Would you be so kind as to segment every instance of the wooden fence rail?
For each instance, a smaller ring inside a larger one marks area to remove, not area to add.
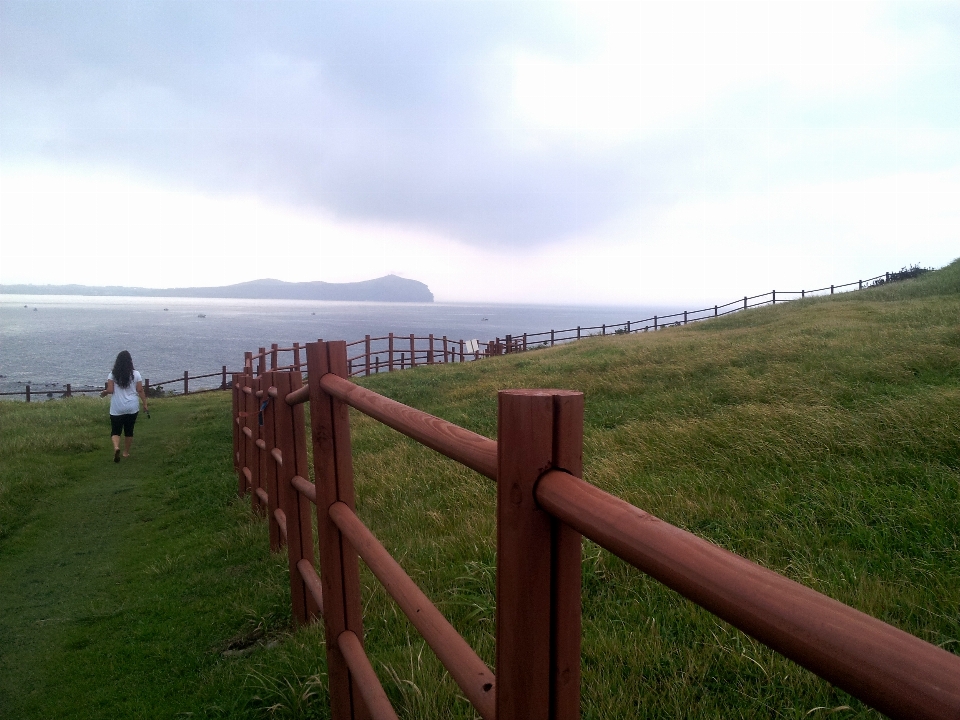
[[[298,370],[269,370],[255,377],[249,362],[245,374],[233,374],[234,460],[240,494],[250,493],[253,509],[268,516],[272,549],[288,548],[292,611],[298,622],[324,621],[332,718],[397,718],[364,650],[358,562],[361,557],[424,638],[484,720],[575,720],[580,716],[581,537],[588,538],[753,637],[893,718],[954,719],[960,717],[960,658],[656,518],[582,480],[583,395],[567,390],[505,390],[498,394],[498,438],[497,442],[350,383],[346,342],[319,342],[306,344],[307,384]],[[360,411],[497,482],[496,674],[489,669],[356,515],[348,407]],[[309,401],[314,481],[308,480],[304,403]],[[318,545],[312,546],[309,505],[315,505]]]

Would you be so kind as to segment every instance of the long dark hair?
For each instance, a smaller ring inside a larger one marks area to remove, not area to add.
[[[132,361],[131,355],[127,350],[123,350],[117,356],[112,371],[114,380],[121,388],[127,388],[133,380],[134,367]]]

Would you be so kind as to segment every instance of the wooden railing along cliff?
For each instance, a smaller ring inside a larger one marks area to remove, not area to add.
[[[358,557],[362,559],[434,651],[483,720],[574,720],[580,717],[581,537],[588,538],[680,594],[878,710],[897,719],[960,719],[960,658],[659,519],[582,480],[583,394],[565,390],[502,390],[498,395],[498,429],[495,441],[350,383],[346,342],[318,342],[306,344],[306,385],[300,366],[254,374],[248,353],[245,373],[233,375],[234,460],[240,494],[250,493],[253,509],[268,516],[271,549],[287,548],[293,615],[299,623],[324,622],[332,718],[397,718],[364,649]],[[349,414],[350,406],[493,480],[497,487],[495,668],[490,670],[356,515]],[[312,442],[314,479],[309,476],[307,442]],[[312,541],[314,516],[317,524],[318,545]],[[309,401],[309,434],[303,404]]]

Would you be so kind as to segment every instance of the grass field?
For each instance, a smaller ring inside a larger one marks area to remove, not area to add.
[[[365,379],[372,389],[492,437],[496,427],[496,391],[508,387],[564,387],[586,393],[585,478],[647,511],[956,653],[960,646],[960,264],[914,280],[860,292],[759,309],[696,325],[628,337],[614,336],[472,364],[428,368]],[[317,627],[294,629],[289,615],[285,557],[270,555],[265,523],[250,516],[248,501],[236,499],[230,456],[229,396],[213,394],[153,401],[153,419],[140,418],[132,459],[112,464],[106,401],[82,398],[38,404],[0,403],[0,718],[327,717],[323,636]],[[588,718],[763,718],[872,717],[876,714],[587,542],[584,553],[583,717]],[[494,489],[492,483],[360,416],[352,416],[359,513],[488,663],[493,661]],[[473,714],[437,661],[367,573],[363,576],[367,650],[401,718],[472,718]]]

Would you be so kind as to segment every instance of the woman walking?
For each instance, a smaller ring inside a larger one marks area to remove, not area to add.
[[[125,436],[123,457],[128,457],[132,443],[134,427],[139,410],[139,404],[142,399],[144,409],[149,414],[146,397],[143,389],[141,373],[134,369],[130,353],[125,350],[119,353],[107,381],[106,389],[101,392],[101,396],[111,395],[110,411],[111,425],[111,437],[114,449],[114,462],[119,463],[121,457],[120,440],[121,430]]]

